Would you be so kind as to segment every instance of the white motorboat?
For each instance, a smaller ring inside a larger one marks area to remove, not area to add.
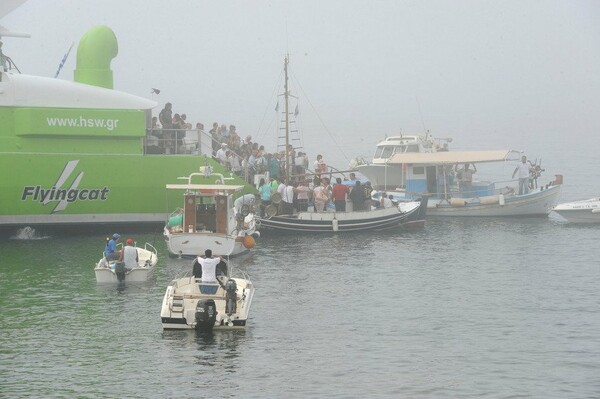
[[[217,276],[218,282],[202,282],[201,278],[191,276],[173,280],[167,288],[163,300],[160,315],[163,329],[195,329],[199,331],[206,331],[228,329],[245,329],[251,305],[255,290],[254,286],[247,276],[240,278],[229,277],[226,271]]]
[[[387,137],[376,145],[375,153],[370,163],[363,159],[356,159],[351,162],[351,169],[355,168],[369,180],[375,188],[394,187],[401,187],[407,182],[407,168],[394,168],[389,166],[392,158],[395,154],[412,153],[431,153],[439,151],[442,152],[448,151],[448,143],[452,142],[452,138],[433,138],[428,132],[424,134],[403,134]]]
[[[167,184],[167,190],[183,190],[183,208],[179,208],[170,215],[164,229],[164,235],[169,253],[174,256],[196,256],[203,253],[206,249],[211,248],[214,254],[220,256],[234,256],[247,252],[255,246],[255,237],[259,236],[256,226],[253,206],[243,205],[238,214],[235,210],[233,200],[234,194],[243,190],[245,186],[225,184],[223,176],[201,168],[201,172],[180,178],[188,181],[184,184]],[[192,184],[192,177],[200,178],[213,182],[215,175],[219,179],[213,184]]]
[[[158,260],[158,254],[156,248],[149,243],[145,243],[143,248],[136,246],[138,254],[138,262],[137,267],[130,269],[125,268],[124,263],[116,260],[109,261],[103,256],[96,265],[94,270],[96,277],[97,283],[113,283],[125,281],[128,282],[146,282],[151,275]],[[119,250],[122,250],[122,244],[119,244]]]
[[[600,198],[589,199],[559,204],[552,210],[571,223],[600,223]]]

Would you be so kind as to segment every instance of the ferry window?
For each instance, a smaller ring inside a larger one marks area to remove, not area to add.
[[[406,151],[407,152],[419,152],[419,148],[417,144],[413,144],[415,145],[408,145]]]
[[[413,175],[423,175],[425,172],[425,168],[423,167],[415,167],[412,169]]]
[[[375,158],[381,158],[381,155],[383,151],[383,147],[377,147],[376,150],[374,157]]]

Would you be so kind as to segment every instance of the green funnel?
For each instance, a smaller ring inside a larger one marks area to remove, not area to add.
[[[111,61],[118,53],[118,45],[116,37],[113,31],[107,26],[101,25],[90,29],[81,39],[77,51],[77,65],[73,75],[76,82],[113,89],[113,74],[110,65]]]

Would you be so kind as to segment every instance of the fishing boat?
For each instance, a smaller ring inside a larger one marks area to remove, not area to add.
[[[0,227],[45,226],[74,226],[108,224],[149,224],[160,226],[167,215],[167,199],[164,194],[164,186],[185,171],[198,170],[199,166],[209,165],[216,171],[226,172],[211,156],[210,136],[199,130],[185,131],[186,137],[193,135],[198,138],[191,146],[175,141],[173,146],[159,154],[150,149],[156,147],[151,124],[152,112],[157,105],[156,101],[113,90],[113,72],[110,68],[111,61],[118,53],[117,38],[108,26],[97,26],[88,31],[79,42],[74,81],[21,74],[9,57],[6,71],[0,71],[0,169],[17,173],[6,173],[0,193]],[[162,128],[161,135],[173,135],[183,133]],[[236,176],[230,184],[245,185],[244,180]],[[254,188],[247,184],[246,188],[250,193]],[[0,31],[0,36],[8,36],[4,31]]]
[[[231,185],[225,184],[226,178],[222,174],[214,173],[208,168],[202,167],[200,171],[181,178],[187,182],[183,184],[166,184],[167,191],[179,191],[179,201],[183,200],[183,207],[171,213],[164,228],[164,235],[169,253],[174,256],[197,256],[210,247],[215,255],[224,256],[235,256],[247,252],[255,246],[255,239],[260,235],[256,229],[255,210],[250,204],[241,206],[238,213],[234,206],[234,195],[245,188],[241,185]],[[203,181],[204,184],[193,183],[192,178]]]
[[[570,223],[600,223],[600,198],[591,198],[593,199],[582,200],[558,204],[553,210],[555,212],[565,219]]]
[[[112,260],[108,261],[104,256],[99,260],[94,269],[97,283],[112,283],[123,282],[134,283],[147,281],[153,273],[155,267],[158,261],[158,253],[155,247],[149,243],[145,243],[143,248],[134,244],[137,251],[138,257],[137,266],[131,269],[125,268],[125,264],[116,260]],[[121,242],[117,249],[124,250]]]
[[[322,233],[351,232],[392,229],[416,229],[424,227],[427,207],[427,199],[416,201],[402,202],[392,208],[378,208],[365,211],[333,212],[335,211],[315,212],[309,211],[292,214],[267,216],[260,219],[260,230],[266,232],[299,232]]]
[[[461,189],[458,166],[513,162],[521,158],[521,152],[509,150],[473,151],[450,151],[437,149],[432,151],[418,151],[418,147],[414,146],[410,152],[407,147],[401,148],[395,143],[393,149],[387,149],[387,153],[378,149],[378,162],[357,166],[357,170],[363,174],[378,191],[374,192],[373,198],[378,199],[381,191],[393,195],[394,199],[399,201],[428,196],[428,216],[539,216],[547,215],[556,205],[562,189],[562,175],[555,175],[554,179],[544,184],[537,184],[543,170],[537,161],[529,164],[530,175],[529,182],[530,190],[526,193],[519,194],[515,181],[471,181],[468,190]]]
[[[168,286],[164,295],[160,315],[163,329],[192,329],[203,331],[235,329],[245,329],[255,289],[253,284],[246,275],[239,277],[230,277],[225,273],[217,276],[217,282],[204,282],[197,276],[185,277],[173,280]]]
[[[406,229],[423,227],[425,222],[426,205],[427,201],[419,199],[388,208],[374,208],[369,205],[367,210],[336,212],[331,210],[324,212],[314,212],[314,208],[303,211],[282,213],[279,207],[281,199],[281,193],[275,193],[272,197],[273,204],[266,207],[263,216],[259,218],[259,225],[262,232],[316,232],[321,233],[354,232],[397,228]],[[283,181],[291,182],[303,179],[311,174],[292,174],[291,150],[299,148],[291,143],[290,132],[296,130],[289,128],[293,124],[289,116],[297,113],[289,111],[290,90],[288,84],[288,72],[289,56],[284,58],[284,92],[281,96],[284,100],[284,104],[281,130],[286,133],[281,137],[286,139],[283,145],[284,158]],[[331,171],[321,173],[331,176]],[[351,203],[346,209],[351,209]]]

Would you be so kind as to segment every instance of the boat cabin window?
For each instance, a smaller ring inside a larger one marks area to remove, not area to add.
[[[403,147],[402,152],[410,153],[419,152],[419,148],[418,144],[414,144],[410,145],[402,146]]]
[[[392,156],[395,152],[396,147],[394,146],[379,146],[381,147],[377,147],[376,152],[374,158],[386,158],[386,159]]]
[[[400,153],[416,153],[420,152],[419,145],[417,144],[407,144],[409,145],[390,146],[392,145],[382,146],[378,146],[375,153],[374,157],[375,159],[380,158],[386,159],[389,158],[395,154]]]
[[[414,167],[412,170],[412,174],[415,175],[421,175],[425,174],[425,168],[423,167]]]

